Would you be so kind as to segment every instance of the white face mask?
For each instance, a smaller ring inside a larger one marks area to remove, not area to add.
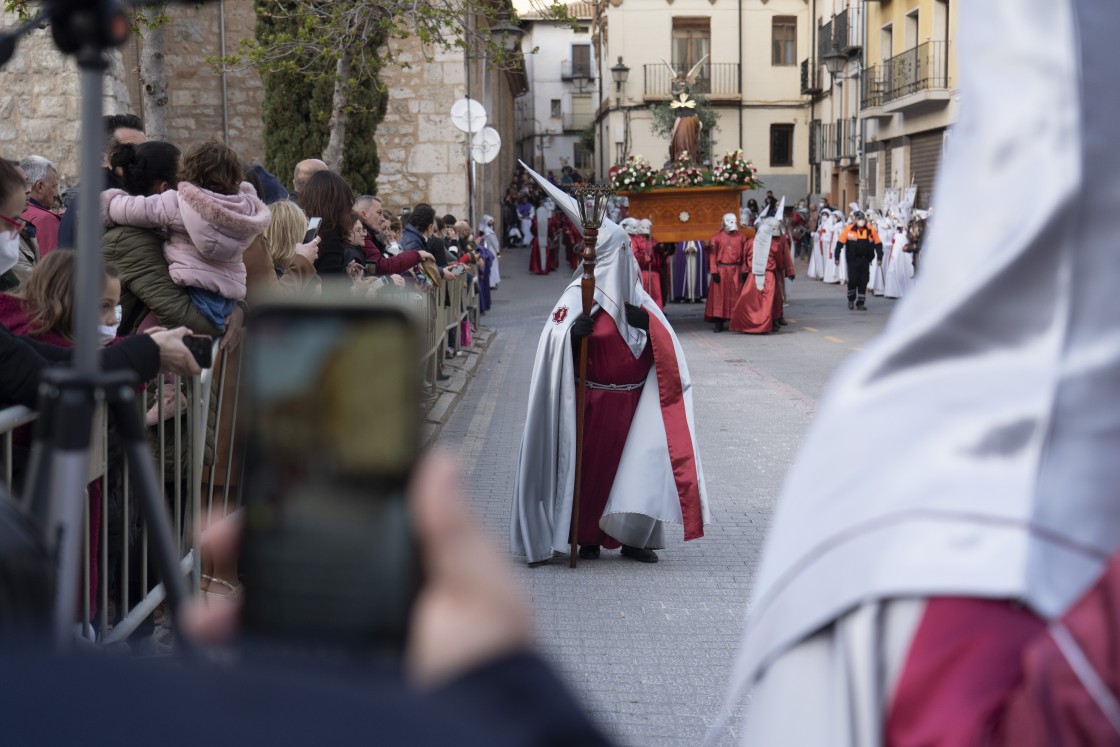
[[[102,325],[98,325],[98,341],[100,347],[104,347],[110,344],[117,337],[118,325],[108,326]]]
[[[860,219],[857,223],[858,226],[862,228],[862,227],[866,227],[867,223],[867,221],[862,219]]]
[[[729,216],[724,218],[723,225],[724,229],[729,233],[735,231],[737,227],[736,225],[736,221],[734,217]]]
[[[5,273],[15,267],[18,262],[20,255],[20,238],[18,233],[13,233],[9,231],[0,231],[0,274]]]

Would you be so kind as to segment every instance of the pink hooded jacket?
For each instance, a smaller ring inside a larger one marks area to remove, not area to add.
[[[214,291],[228,299],[243,299],[246,294],[246,272],[242,257],[245,250],[269,225],[272,215],[248,182],[241,183],[239,194],[225,196],[182,181],[177,189],[150,196],[132,196],[119,189],[106,190],[102,196],[102,218],[106,227],[121,225],[148,228],[167,227],[169,234],[164,250],[172,279],[179,285]]]

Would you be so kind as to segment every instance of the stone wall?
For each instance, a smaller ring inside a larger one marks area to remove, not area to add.
[[[382,69],[381,79],[389,91],[388,109],[377,133],[381,167],[377,191],[392,212],[419,202],[431,203],[439,215],[449,212],[461,218],[468,218],[468,159],[466,135],[452,126],[449,112],[455,101],[467,95],[467,70],[463,52],[430,52],[432,59],[426,59],[421,45],[413,39],[394,43],[395,64]],[[513,98],[505,75],[485,68],[479,61],[472,61],[470,73],[471,96],[485,105],[489,115],[489,125],[498,130],[503,140],[501,155],[492,163],[475,165],[475,218],[480,219],[483,214],[497,215],[501,196],[512,172],[515,152]]]
[[[62,189],[76,182],[79,168],[80,118],[79,78],[73,58],[65,58],[55,48],[49,30],[38,29],[20,41],[15,56],[0,72],[0,152],[5,157],[17,160],[29,155],[41,155],[55,162],[59,168]],[[119,53],[113,53],[103,102],[106,113],[131,112],[132,106],[125,82],[126,74]],[[18,22],[14,13],[0,13],[0,26],[10,28]]]
[[[205,62],[206,57],[220,57],[223,24],[222,3],[208,3],[201,5],[179,4],[168,6],[170,22],[166,28],[167,48],[166,63],[169,77],[168,140],[185,149],[194,143],[213,138],[227,142],[247,162],[262,162],[264,157],[262,113],[263,87],[260,77],[252,68],[226,74],[226,93],[223,99],[222,75]],[[253,0],[226,0],[224,19],[227,54],[236,53],[241,40],[252,36],[255,20]],[[134,39],[125,51],[133,100],[140,101],[139,80],[136,72],[143,41]]]

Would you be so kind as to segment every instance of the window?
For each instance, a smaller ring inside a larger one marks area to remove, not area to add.
[[[672,39],[672,64],[677,71],[686,73],[702,59],[710,54],[711,48],[710,18],[673,18]],[[710,58],[706,60],[699,77],[707,81],[709,77]]]
[[[590,44],[573,44],[571,48],[572,58],[572,78],[592,78],[591,61],[591,48]]]
[[[797,30],[797,19],[793,16],[774,16],[772,23],[772,66],[792,66],[796,64]]]
[[[551,99],[551,112],[550,117],[559,119],[562,115],[562,101],[559,99]]]
[[[889,59],[893,56],[893,25],[887,24],[881,29],[880,54],[881,60],[885,61]]]
[[[912,49],[918,46],[919,32],[919,12],[916,10],[906,16],[905,23],[905,35],[906,49]]]
[[[793,165],[793,142],[794,124],[772,124],[770,130],[770,167],[787,167]]]
[[[573,147],[573,162],[574,168],[582,173],[585,177],[593,167],[593,152],[586,147],[582,142],[577,141]]]

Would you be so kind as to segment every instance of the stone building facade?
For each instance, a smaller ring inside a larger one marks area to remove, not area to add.
[[[381,160],[378,191],[393,210],[427,200],[440,212],[466,217],[473,201],[476,219],[485,213],[495,214],[515,162],[513,102],[515,90],[525,90],[524,76],[491,69],[480,59],[467,59],[462,51],[445,53],[422,49],[416,40],[404,40],[396,49],[397,63],[384,68],[380,77],[390,90],[389,110],[376,136]],[[253,0],[228,0],[224,3],[168,5],[169,24],[165,27],[169,78],[168,139],[184,148],[211,137],[227,142],[248,162],[264,161],[262,113],[263,87],[259,74],[251,68],[223,75],[204,59],[238,51],[241,40],[253,35],[255,20]],[[78,174],[79,114],[78,76],[74,62],[55,51],[49,30],[38,30],[22,42],[14,59],[0,73],[0,142],[5,156],[18,159],[31,154],[43,155],[59,164],[62,188],[74,183]],[[493,163],[475,166],[474,200],[469,200],[467,137],[450,125],[450,107],[469,92],[490,112],[490,125],[500,132],[505,146]],[[112,55],[113,66],[106,87],[106,113],[133,112],[142,115],[142,91],[137,68],[143,41],[135,37]],[[0,24],[9,28],[17,23],[13,14],[2,14]],[[280,174],[281,180],[290,185],[291,174]]]
[[[5,157],[18,160],[28,155],[41,155],[57,163],[60,171],[60,185],[63,189],[76,182],[79,168],[80,114],[79,77],[73,58],[66,58],[56,50],[49,29],[37,29],[20,41],[15,56],[0,72],[0,152]],[[119,53],[111,54],[103,104],[107,113],[132,111],[132,105],[125,82],[128,76]],[[19,23],[16,14],[0,12],[0,26],[10,28]]]

